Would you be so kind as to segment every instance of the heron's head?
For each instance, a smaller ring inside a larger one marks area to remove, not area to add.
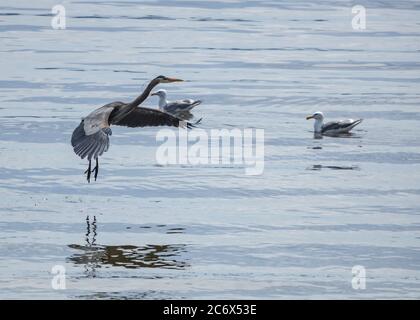
[[[324,117],[322,112],[318,111],[311,115],[306,117],[306,120],[313,119],[319,120],[323,120]]]
[[[161,89],[157,91],[152,93],[151,96],[157,96],[161,98],[166,98],[166,94],[167,94],[166,90]]]
[[[165,83],[180,82],[184,81],[184,80],[176,78],[172,78],[164,76],[161,75],[154,79],[158,81],[158,83]]]

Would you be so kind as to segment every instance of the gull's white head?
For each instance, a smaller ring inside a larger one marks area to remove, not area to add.
[[[311,115],[306,117],[307,120],[311,119],[320,120],[322,121],[324,118],[323,113],[319,111],[315,112],[315,113]]]
[[[323,122],[324,117],[322,112],[318,111],[311,115],[306,117],[307,120],[311,119],[315,119],[314,125],[314,129],[315,133],[319,133],[322,132]]]
[[[161,98],[165,99],[167,94],[166,90],[161,89],[151,94],[151,96],[159,96]]]

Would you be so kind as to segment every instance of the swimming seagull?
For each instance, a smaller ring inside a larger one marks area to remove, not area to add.
[[[311,119],[315,119],[314,130],[315,134],[334,135],[342,134],[347,133],[352,129],[363,121],[363,119],[359,119],[355,120],[351,119],[335,121],[332,121],[325,124],[323,123],[324,117],[323,113],[318,111],[311,115],[306,117],[307,120]]]
[[[158,96],[159,98],[159,110],[172,114],[176,114],[191,111],[195,106],[199,105],[203,101],[199,100],[186,99],[174,101],[167,101],[166,96],[167,98],[167,94],[166,90],[161,89],[151,94],[151,96]]]

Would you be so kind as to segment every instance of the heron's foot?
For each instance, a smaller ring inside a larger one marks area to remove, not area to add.
[[[92,173],[91,167],[91,163],[89,160],[89,165],[87,169],[87,170],[83,173],[87,175],[87,179],[88,183],[90,183],[91,171]]]
[[[91,172],[94,172],[94,178],[96,182],[98,174],[99,168],[99,163],[97,158],[96,161],[96,165]]]
[[[88,175],[87,176],[87,180],[89,184],[90,183],[90,179],[92,170],[88,169],[87,169],[84,174]]]
[[[99,168],[98,164],[91,170],[92,174],[94,171],[94,180],[96,181],[97,179]]]

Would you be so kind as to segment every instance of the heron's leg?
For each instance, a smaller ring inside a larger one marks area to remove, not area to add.
[[[87,173],[87,179],[88,183],[90,183],[91,169],[91,160],[89,160],[89,164],[88,168],[85,172],[86,175]]]
[[[96,158],[96,165],[92,171],[93,172],[95,172],[94,176],[95,182],[96,180],[98,175],[99,165],[98,158]]]

